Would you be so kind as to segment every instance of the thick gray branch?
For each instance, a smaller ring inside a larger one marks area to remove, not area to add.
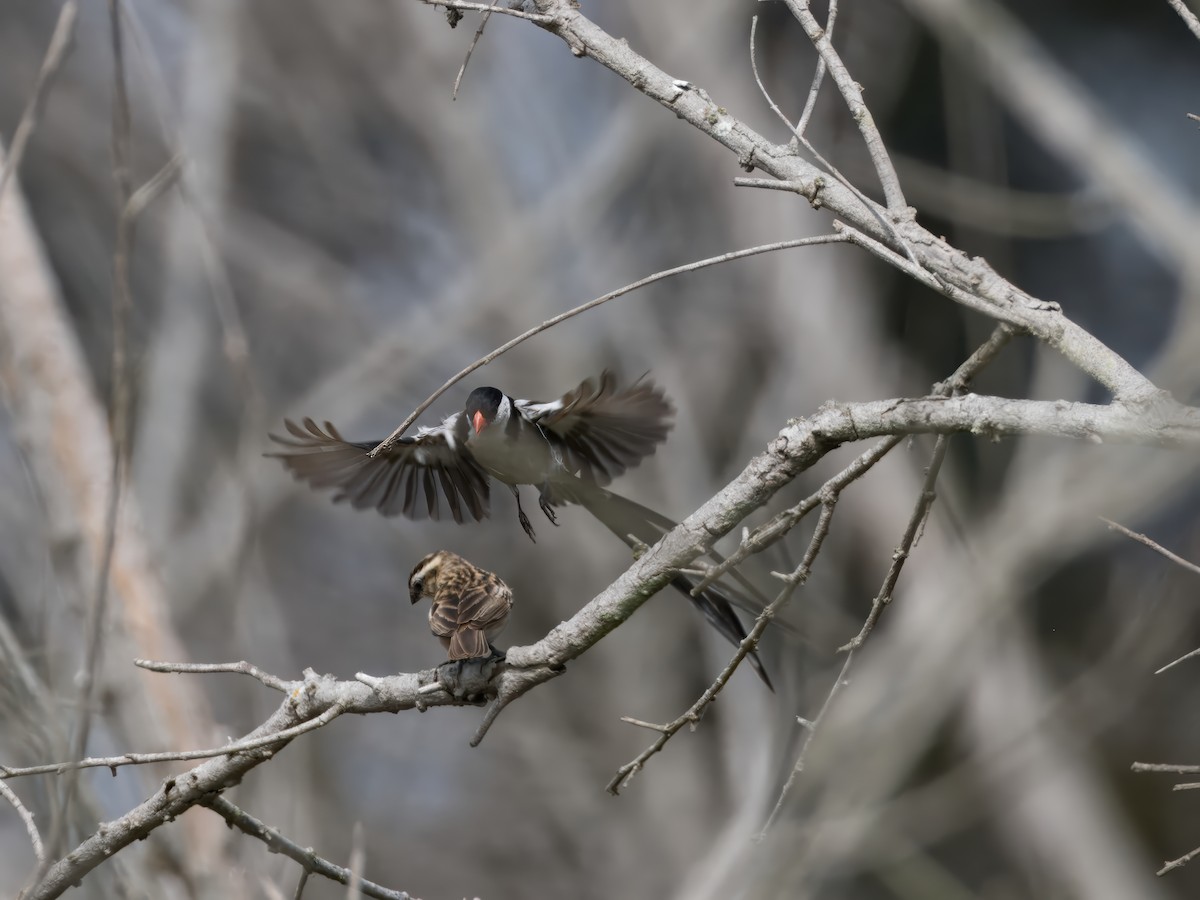
[[[363,676],[361,681],[341,681],[307,671],[303,681],[281,684],[288,696],[276,712],[244,740],[262,739],[294,728],[333,711],[363,714],[476,703],[487,697],[493,702],[478,739],[502,706],[536,686],[561,674],[566,663],[585,652],[629,617],[682,569],[795,477],[841,444],[891,434],[966,432],[987,435],[1043,434],[1102,442],[1129,442],[1173,446],[1200,446],[1200,412],[1164,397],[1136,408],[1121,404],[1099,405],[1014,400],[976,395],[948,398],[897,399],[857,404],[828,404],[810,418],[794,420],[735,479],[644,554],[606,590],[532,646],[509,648],[505,664],[490,659],[465,671],[449,667],[376,679]],[[29,900],[55,898],[106,858],[188,809],[238,782],[248,772],[287,745],[289,737],[276,744],[214,758],[166,782],[159,791],[121,819],[106,824],[53,867]]]
[[[1053,347],[1123,401],[1136,402],[1155,396],[1156,387],[1125,360],[1062,314],[1054,304],[1039,301],[998,275],[983,259],[972,259],[916,223],[911,210],[898,213],[876,204],[871,206],[785,145],[773,144],[712,99],[708,93],[685,80],[671,76],[634,51],[625,40],[612,37],[565,0],[535,0],[539,12],[551,18],[541,26],[565,41],[575,55],[591,57],[678,116],[734,153],[746,171],[757,168],[791,185],[815,207],[824,207],[898,252],[906,250],[896,240],[897,234],[918,261],[946,287],[941,292],[961,303],[965,294],[982,302],[968,305],[1025,331]],[[880,219],[887,220],[895,231],[884,227]]]

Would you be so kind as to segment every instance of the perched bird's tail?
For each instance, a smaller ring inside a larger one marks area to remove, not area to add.
[[[470,625],[460,625],[450,636],[447,649],[449,660],[462,660],[489,656],[492,651],[483,630]]]
[[[656,543],[666,533],[676,527],[677,523],[651,509],[603,488],[575,479],[557,479],[544,493],[551,504],[569,503],[581,505],[615,535],[633,549],[640,542],[648,546]],[[693,597],[696,582],[689,576],[680,573],[671,583],[686,596],[703,615],[710,625],[735,646],[745,639],[746,632],[731,603],[731,599],[742,607],[752,611],[761,611],[770,601],[741,574],[734,570],[728,574],[738,585],[737,589],[725,588],[719,589],[713,584]],[[756,651],[748,654],[747,658],[766,686],[774,692],[774,687]],[[710,551],[709,555],[719,562],[721,558]]]

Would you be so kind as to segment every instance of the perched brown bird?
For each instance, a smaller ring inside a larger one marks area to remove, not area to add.
[[[511,590],[499,577],[472,564],[453,552],[440,550],[423,558],[412,571],[409,581],[410,596],[413,605],[425,596],[433,600],[428,616],[431,631],[448,651],[450,661],[486,657],[493,653],[490,644],[506,626],[513,601]]]

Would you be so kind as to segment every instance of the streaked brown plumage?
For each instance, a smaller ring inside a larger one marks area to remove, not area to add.
[[[505,627],[513,601],[511,590],[499,577],[472,564],[453,552],[442,550],[425,556],[412,571],[409,581],[410,597],[413,605],[425,596],[433,600],[428,616],[431,631],[448,651],[450,661],[486,657],[492,653],[491,643]]]

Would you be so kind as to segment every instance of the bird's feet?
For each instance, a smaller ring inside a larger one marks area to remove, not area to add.
[[[489,683],[503,659],[501,654],[498,658],[494,649],[490,656],[461,660],[449,660],[439,665],[436,670],[437,681],[455,700],[475,705],[483,705],[495,692]]]
[[[543,492],[539,494],[539,507],[551,523],[556,526],[558,525],[556,513],[553,506],[547,498],[546,494]]]
[[[519,488],[515,485],[510,485],[514,497],[517,505],[519,521],[524,531],[529,538],[536,543],[535,533],[531,523],[522,506]]]
[[[519,521],[524,531],[530,539],[536,542],[535,532],[528,517],[520,507],[518,507],[518,513]]]

